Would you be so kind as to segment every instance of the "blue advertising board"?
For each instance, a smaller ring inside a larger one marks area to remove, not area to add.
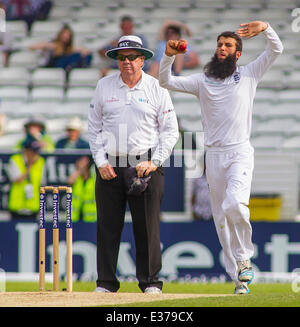
[[[182,212],[185,210],[184,205],[184,170],[183,165],[178,165],[174,164],[174,157],[173,153],[168,162],[168,166],[164,168],[165,180],[165,184],[166,186],[162,203],[162,210],[166,212]],[[46,165],[47,185],[65,185],[67,179],[74,167],[76,160],[83,155],[90,154],[90,151],[85,152],[82,150],[78,151],[72,150],[72,153],[62,153],[58,151],[50,154],[43,154],[46,161]],[[6,211],[8,206],[8,196],[10,188],[10,182],[7,173],[7,164],[12,153],[0,153],[0,210]]]
[[[224,269],[222,257],[222,250],[218,241],[213,221],[204,222],[197,221],[193,222],[179,223],[161,222],[161,235],[163,266],[160,274],[167,279],[185,277],[205,279],[216,278],[228,279]],[[253,222],[253,240],[255,247],[255,253],[252,261],[255,270],[265,272],[291,272],[295,269],[300,267],[300,223],[277,223]],[[24,222],[0,222],[0,268],[7,272],[34,273],[38,272],[38,222]],[[81,280],[96,280],[96,223],[80,223],[73,223],[73,247],[74,275]],[[131,223],[127,222],[124,227],[121,244],[118,265],[118,276],[123,277],[135,276],[135,248]],[[63,278],[66,269],[65,262],[66,249],[65,234],[65,224],[60,223],[60,273]],[[47,230],[46,237],[46,271],[51,273],[52,249],[52,242],[51,225],[48,221],[46,225]]]

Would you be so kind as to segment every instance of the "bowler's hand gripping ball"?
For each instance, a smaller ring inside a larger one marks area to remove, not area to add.
[[[177,49],[181,52],[185,52],[187,48],[187,44],[186,41],[180,41],[177,47]]]

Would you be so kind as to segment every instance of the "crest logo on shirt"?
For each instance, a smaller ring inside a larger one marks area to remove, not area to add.
[[[148,99],[138,98],[138,101],[144,103],[149,103],[149,100]]]
[[[233,75],[234,82],[235,84],[239,83],[240,79],[240,73],[239,72],[235,72]]]
[[[121,101],[119,99],[114,96],[112,97],[107,99],[106,102],[111,103],[112,102],[116,102]]]
[[[166,109],[168,110],[164,110],[163,113],[163,114],[167,114],[175,110],[171,109]]]

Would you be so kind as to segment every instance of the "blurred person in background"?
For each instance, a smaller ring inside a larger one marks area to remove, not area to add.
[[[4,114],[0,114],[0,136],[5,132],[5,128],[4,128],[6,121],[6,116]]]
[[[67,181],[68,185],[72,186],[72,218],[73,222],[81,221],[86,222],[97,222],[97,215],[95,197],[95,184],[96,176],[92,158],[88,156],[81,156],[76,162],[75,170],[70,174]]]
[[[3,59],[2,62],[4,67],[7,67],[9,64],[9,57],[13,50],[12,41],[11,35],[7,29],[6,30],[5,32],[1,31],[0,34],[0,51],[2,54]],[[0,9],[6,10],[5,9],[5,4],[0,2]]]
[[[192,33],[187,25],[179,21],[173,20],[166,20],[161,27],[159,34],[159,41],[156,48],[154,57],[151,61],[150,66],[148,73],[154,77],[158,78],[159,67],[160,61],[162,58],[165,50],[166,44],[168,40],[180,40],[184,32],[188,37],[192,37]],[[177,55],[173,64],[172,68],[174,75],[180,75],[183,69],[191,69],[199,67],[200,63],[200,60],[197,53],[188,45],[187,51],[186,53]]]
[[[70,119],[66,126],[66,131],[67,135],[56,142],[55,148],[58,149],[89,149],[89,144],[85,139],[81,137],[82,126],[82,122],[79,117],[75,117]]]
[[[109,62],[108,63],[105,67],[101,69],[101,75],[105,77],[108,73],[110,69],[118,69],[118,67],[117,63],[109,58],[106,57],[106,52],[114,48],[118,45],[118,41],[122,36],[129,35],[135,35],[139,37],[141,39],[144,46],[146,48],[148,47],[148,43],[147,40],[144,35],[134,33],[135,27],[134,19],[130,16],[128,15],[124,15],[126,16],[121,17],[119,25],[120,30],[120,34],[114,38],[107,44],[105,46],[98,50],[98,53],[101,58],[105,59]],[[143,71],[147,72],[149,68],[149,63],[146,61],[144,64]]]
[[[11,185],[9,196],[8,208],[12,219],[36,219],[39,212],[39,205],[40,187],[46,185],[45,159],[41,157],[39,152],[41,148],[39,142],[31,138],[26,138],[21,145],[22,149],[21,153],[18,153],[11,156],[8,166],[8,174]]]
[[[53,141],[51,136],[46,133],[46,129],[45,125],[43,121],[40,117],[35,117],[28,119],[24,126],[25,132],[25,137],[18,142],[16,146],[16,150],[20,150],[25,139],[31,139],[38,142],[41,150],[43,152],[53,152],[55,149],[55,145]]]
[[[39,42],[30,46],[30,50],[42,50],[45,54],[45,67],[62,68],[68,73],[74,68],[85,68],[90,66],[92,58],[92,52],[89,50],[82,47],[78,47],[74,45],[74,35],[73,31],[70,26],[66,24],[61,28],[53,41],[47,42]]]
[[[0,0],[0,2],[4,4],[6,13],[6,19],[9,21],[22,20],[26,22],[27,28],[27,32],[30,33],[33,23],[37,20],[45,20],[48,18],[50,11],[52,7],[52,1],[48,0]]]

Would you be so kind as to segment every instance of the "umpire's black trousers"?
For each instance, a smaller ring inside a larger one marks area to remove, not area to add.
[[[131,212],[136,251],[136,274],[139,284],[139,288],[143,291],[150,286],[155,286],[162,289],[162,282],[157,278],[161,267],[160,226],[160,209],[164,186],[164,172],[162,167],[158,167],[156,171],[151,173],[151,178],[148,186],[145,192],[139,196],[130,196],[126,194],[126,188],[124,176],[125,167],[114,167],[117,177],[111,180],[103,180],[97,168],[96,187],[97,221],[97,271],[98,273],[97,286],[103,287],[115,293],[119,289],[120,284],[116,276],[116,272],[121,236],[124,224],[126,206],[127,200]]]

